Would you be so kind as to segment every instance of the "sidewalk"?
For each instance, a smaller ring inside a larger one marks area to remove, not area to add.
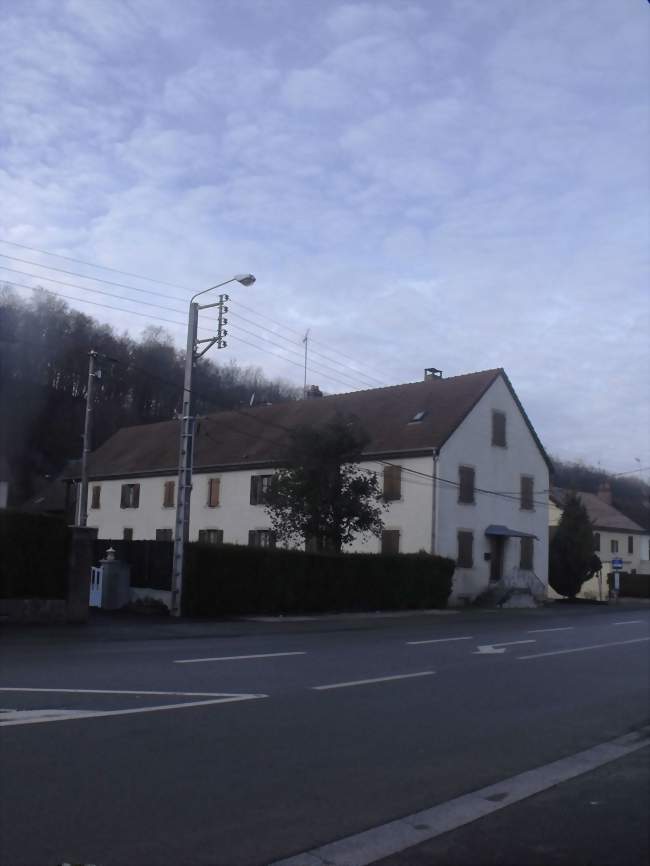
[[[650,746],[586,774],[410,849],[376,862],[375,866],[643,866],[650,861]]]

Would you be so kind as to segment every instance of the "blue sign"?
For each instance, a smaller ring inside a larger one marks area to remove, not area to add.
[[[612,566],[613,570],[617,571],[621,571],[623,568],[623,560],[620,558],[614,558],[612,561]]]

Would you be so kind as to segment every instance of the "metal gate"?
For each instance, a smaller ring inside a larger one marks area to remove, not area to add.
[[[99,567],[91,567],[90,589],[89,606],[92,607],[101,607],[102,601],[102,592],[103,570],[101,566]]]

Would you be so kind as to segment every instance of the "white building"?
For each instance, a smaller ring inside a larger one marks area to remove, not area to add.
[[[383,477],[385,493],[390,500],[382,538],[359,539],[349,549],[372,553],[426,551],[453,558],[457,564],[452,598],[473,598],[495,581],[511,575],[535,575],[546,585],[548,569],[548,516],[549,460],[503,369],[445,378],[428,369],[422,382],[212,414],[199,420],[196,434],[190,529],[190,540],[262,545],[274,542],[263,500],[266,481],[282,463],[288,430],[299,425],[321,425],[339,415],[356,417],[370,437],[362,465]],[[179,426],[177,421],[121,429],[91,456],[88,525],[98,529],[99,538],[172,539],[174,525]]]

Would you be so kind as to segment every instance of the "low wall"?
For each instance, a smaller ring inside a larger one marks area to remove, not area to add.
[[[13,623],[66,623],[68,618],[68,607],[66,599],[0,599],[0,620]]]

